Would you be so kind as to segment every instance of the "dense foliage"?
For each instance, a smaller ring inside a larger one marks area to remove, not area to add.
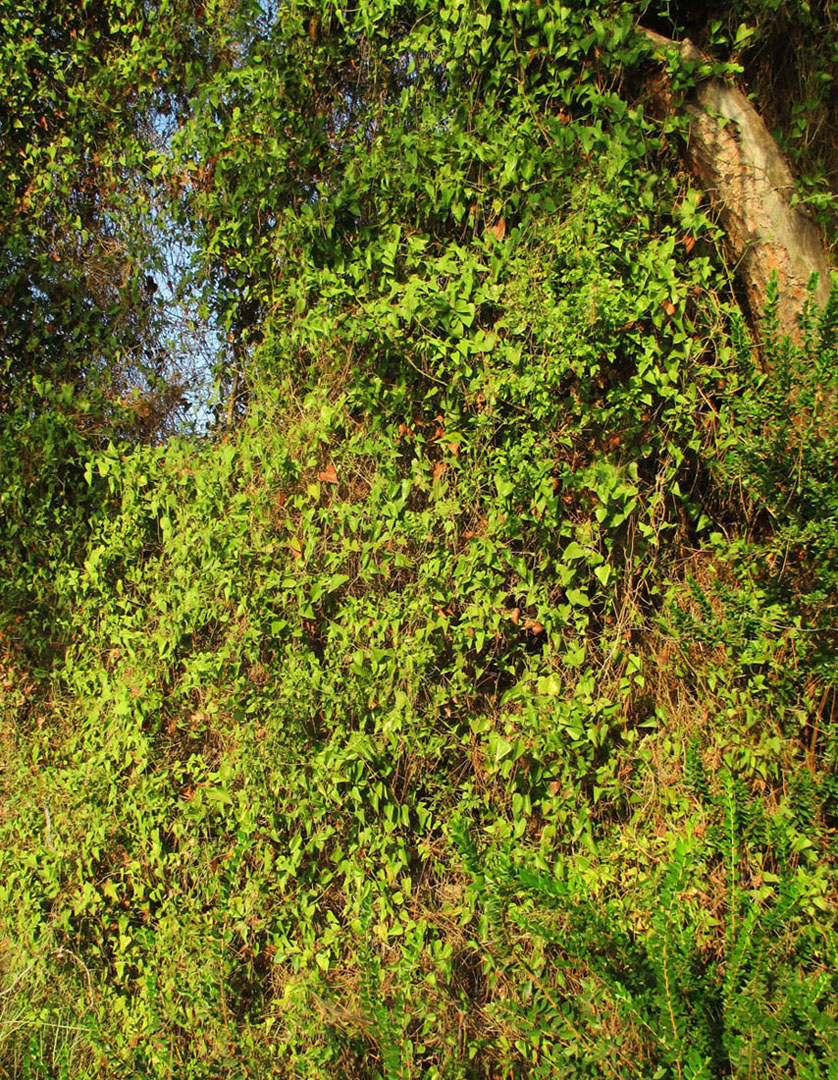
[[[680,167],[685,132],[677,102],[702,72],[672,69],[672,111],[652,107],[660,64],[637,22],[678,34],[677,4],[512,1],[265,5],[89,2],[66,12],[4,1],[0,274],[6,321],[0,402],[4,580],[0,594],[0,1075],[23,1077],[806,1077],[831,1076],[838,1051],[835,840],[838,806],[834,600],[838,571],[838,299],[808,319],[798,345],[769,334],[758,350],[739,312],[712,211]],[[206,436],[170,431],[182,377],[154,360],[172,347],[165,314],[178,304],[217,329],[216,377],[228,400]],[[821,34],[802,70],[828,84],[837,40],[817,6],[751,0],[735,27],[704,11],[705,44],[720,43],[715,73],[733,78],[774,17],[820,19]],[[803,189],[830,220],[828,178],[812,168]],[[161,287],[177,242],[179,277]]]

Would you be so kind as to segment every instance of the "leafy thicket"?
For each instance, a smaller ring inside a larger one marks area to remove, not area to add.
[[[147,232],[131,249],[139,274],[165,256],[164,223],[187,237],[193,265],[182,286],[229,341],[227,411],[215,438],[140,442],[104,409],[90,426],[92,374],[119,360],[107,343],[72,377],[34,341],[8,354],[8,386],[33,388],[2,411],[8,575],[2,610],[3,799],[0,803],[0,1069],[10,1076],[687,1077],[828,1075],[836,1054],[835,729],[832,601],[837,573],[836,306],[808,320],[799,347],[769,336],[759,357],[737,312],[709,207],[678,168],[683,126],[646,108],[656,68],[631,4],[361,2],[355,8],[299,4],[247,12],[216,8],[210,45],[201,10],[140,9],[123,57],[112,25],[103,71],[157,87],[163,62],[147,57],[175,25],[187,54],[169,92],[166,134],[137,166],[122,163],[136,188],[125,208]],[[144,309],[126,295],[101,323],[122,351]],[[126,147],[163,128],[154,93],[146,110],[131,98]],[[91,124],[105,92],[84,76],[82,117]],[[51,319],[56,295],[31,284],[23,299]],[[82,256],[68,277],[82,298]]]
[[[102,503],[84,480],[84,455],[116,438],[133,440],[163,436],[183,420],[185,363],[172,356],[174,328],[159,300],[169,264],[174,256],[172,182],[167,178],[168,142],[195,89],[215,67],[232,61],[231,47],[220,31],[234,10],[210,12],[190,0],[154,3],[87,1],[61,7],[45,2],[0,4],[0,138],[0,436],[0,507],[3,523],[0,551],[10,569],[0,586],[0,626],[11,618],[15,636],[42,656],[52,650],[51,607],[59,601],[50,586],[58,565],[82,543]]]

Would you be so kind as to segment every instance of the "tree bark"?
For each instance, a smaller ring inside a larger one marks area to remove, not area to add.
[[[814,300],[821,307],[829,297],[830,279],[829,266],[819,232],[813,222],[790,204],[795,191],[792,173],[759,114],[741,91],[712,76],[700,81],[685,109],[691,121],[686,156],[687,164],[717,210],[726,238],[727,252],[747,298],[752,323],[758,335],[769,294],[769,286],[775,274],[779,288],[778,316],[780,332],[797,340],[800,334],[799,317],[808,294],[807,289],[812,273],[819,274]],[[700,62],[709,59],[687,40],[678,43],[646,29],[642,31],[660,48],[677,50],[685,61]]]

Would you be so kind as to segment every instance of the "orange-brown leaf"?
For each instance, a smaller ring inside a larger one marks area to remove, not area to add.
[[[334,466],[330,463],[324,470],[318,473],[318,479],[322,482],[332,484],[338,484],[338,477]]]

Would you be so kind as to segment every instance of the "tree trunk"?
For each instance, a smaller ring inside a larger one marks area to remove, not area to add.
[[[690,121],[687,164],[716,207],[726,238],[727,251],[746,296],[753,326],[758,335],[772,277],[776,274],[780,295],[778,314],[780,333],[799,338],[798,318],[807,297],[807,287],[812,273],[819,274],[815,302],[822,307],[830,292],[830,269],[817,227],[790,203],[796,188],[789,167],[759,114],[741,91],[712,76],[700,82],[686,108]],[[660,48],[678,50],[683,59],[697,63],[708,59],[687,40],[680,44],[646,29],[644,33]]]

